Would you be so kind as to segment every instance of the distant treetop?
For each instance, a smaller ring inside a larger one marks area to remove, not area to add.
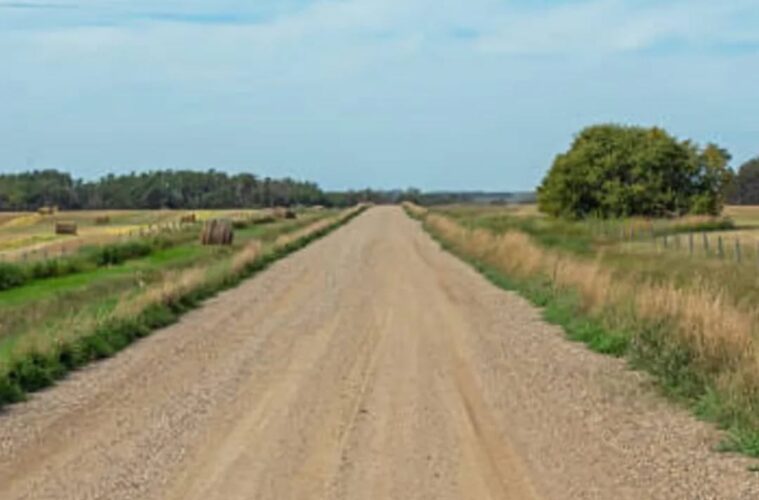
[[[745,205],[759,205],[759,155],[743,164],[739,169],[732,183],[728,192],[728,202],[732,204]]]

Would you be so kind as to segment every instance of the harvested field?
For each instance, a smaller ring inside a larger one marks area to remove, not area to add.
[[[111,210],[107,211],[80,211],[60,212],[50,215],[42,215],[35,213],[0,213],[0,260],[16,261],[25,258],[37,258],[44,254],[68,254],[85,245],[102,245],[140,234],[160,232],[165,227],[191,222],[208,220],[214,218],[228,218],[234,220],[246,220],[259,216],[266,211],[252,210],[202,210],[198,211],[178,210]],[[56,234],[55,227],[58,222],[70,222],[76,224],[78,229],[76,239],[66,235]]]

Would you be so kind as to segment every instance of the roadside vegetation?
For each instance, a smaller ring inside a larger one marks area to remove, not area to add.
[[[628,358],[632,366],[652,372],[667,394],[690,406],[700,417],[716,422],[729,433],[724,447],[759,456],[759,347],[755,341],[759,332],[759,271],[756,257],[740,262],[711,255],[698,255],[628,239],[623,229],[642,222],[636,219],[570,221],[543,216],[532,208],[453,206],[429,209],[407,204],[406,209],[446,248],[472,264],[497,285],[518,291],[543,309],[547,320],[562,325],[570,338],[583,342],[596,351]],[[702,217],[654,221],[659,243],[666,234],[671,238],[688,231],[712,234],[734,228],[732,220],[725,217]],[[759,218],[759,208],[752,217],[743,210],[742,221]],[[607,230],[597,229],[604,223]]]
[[[499,206],[449,205],[429,209],[406,203],[406,208],[443,246],[472,264],[496,284],[518,291],[541,308],[549,321],[562,325],[570,338],[583,342],[596,351],[627,358],[633,366],[653,374],[667,394],[691,406],[700,417],[716,422],[729,433],[724,447],[759,456],[759,264],[759,208],[737,207],[722,211],[729,192],[748,199],[754,164],[746,164],[736,179],[728,165],[730,153],[714,144],[701,148],[690,141],[679,141],[661,129],[599,124],[582,130],[567,151],[557,156],[537,192],[537,206]]]
[[[181,236],[170,244],[154,243],[155,237],[129,243],[148,246],[137,252],[125,251],[120,247],[96,250],[94,259],[83,250],[85,266],[65,275],[39,276],[0,292],[0,405],[24,399],[26,393],[48,386],[71,370],[97,359],[108,357],[154,329],[170,324],[184,312],[196,306],[204,299],[223,289],[231,287],[285,255],[300,248],[344,223],[364,210],[365,205],[343,210],[308,210],[295,219],[281,219],[260,223],[236,223],[235,244],[226,248],[199,245],[196,231],[185,230],[193,239]]]
[[[83,226],[84,235],[65,236],[65,241],[50,240],[48,245],[33,244],[29,247],[21,246],[13,251],[0,251],[0,291],[24,285],[36,280],[92,271],[99,267],[113,266],[135,258],[140,258],[195,241],[201,223],[210,218],[229,218],[236,229],[245,229],[252,226],[276,222],[281,215],[272,210],[254,211],[236,211],[172,212],[128,212],[117,215],[107,212],[88,212],[64,213],[63,218],[76,221],[77,226]],[[21,217],[27,220],[20,224],[0,225],[0,241],[36,241],[40,236],[52,233],[52,224],[30,214]],[[108,227],[85,225],[101,217],[114,218]],[[136,217],[144,223],[134,226]],[[186,223],[181,222],[182,218],[193,221]],[[112,215],[103,216],[98,214],[107,213]],[[308,212],[302,212],[309,218]]]

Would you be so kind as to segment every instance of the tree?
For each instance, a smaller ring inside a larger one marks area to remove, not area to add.
[[[728,201],[733,204],[750,205],[755,205],[759,204],[759,155],[743,164],[739,169],[730,186],[728,194]]]
[[[696,145],[688,141],[680,142],[661,129],[610,125],[599,125],[584,129],[575,139],[569,151],[558,155],[538,190],[538,201],[541,211],[552,215],[577,218],[591,216],[605,217],[682,215],[688,213],[720,213],[724,202],[724,192],[730,178],[730,171],[727,166],[730,157],[727,151],[711,144],[702,150]]]
[[[231,176],[225,173],[212,170],[206,172],[165,170],[117,175],[109,174],[96,181],[73,180],[70,175],[52,170],[13,174],[0,174],[0,210],[34,210],[45,205],[56,205],[63,209],[155,209],[168,208],[185,209],[254,207],[278,204],[326,204],[329,198],[316,184],[287,178],[282,180],[267,178],[262,182],[254,175],[246,173]]]

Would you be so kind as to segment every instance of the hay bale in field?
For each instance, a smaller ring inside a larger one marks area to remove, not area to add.
[[[77,224],[73,222],[68,222],[60,221],[55,223],[55,233],[61,235],[77,235]]]
[[[190,213],[192,214],[186,214],[181,216],[180,221],[183,224],[191,224],[196,222],[197,218],[195,213]]]
[[[231,245],[234,237],[234,232],[232,222],[226,219],[213,219],[206,222],[201,232],[201,243],[204,245]]]
[[[109,224],[111,220],[109,215],[103,215],[101,216],[97,216],[95,219],[95,224],[98,225],[105,225]]]
[[[297,218],[295,211],[289,208],[285,207],[275,207],[273,211],[273,215],[278,219],[293,219]]]
[[[41,206],[43,207],[39,207],[37,211],[39,215],[52,215],[56,213],[59,207],[55,206]]]

